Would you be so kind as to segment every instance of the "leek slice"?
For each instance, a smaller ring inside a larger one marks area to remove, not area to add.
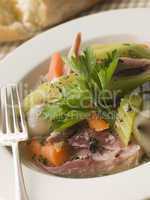
[[[115,129],[120,139],[123,143],[126,147],[127,146],[131,138],[133,130],[134,121],[137,114],[140,110],[142,103],[142,98],[138,95],[134,95],[136,94],[129,96],[125,96],[121,101],[120,105],[118,109],[115,125]]]

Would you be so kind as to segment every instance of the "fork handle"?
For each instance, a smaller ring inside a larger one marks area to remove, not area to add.
[[[16,186],[15,190],[16,188],[15,199],[18,200],[28,200],[28,196],[25,188],[24,180],[22,170],[20,158],[19,151],[19,147],[18,143],[13,143],[12,145],[12,149],[14,162],[14,166],[15,182],[15,188]]]

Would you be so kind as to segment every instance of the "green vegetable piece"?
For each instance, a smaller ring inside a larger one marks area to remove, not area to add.
[[[76,75],[74,74],[72,74],[68,76],[65,76],[59,79],[59,80],[52,83],[48,82],[46,82],[41,85],[35,90],[30,93],[30,94],[25,97],[24,102],[24,111],[27,112],[34,106],[39,104],[50,103],[58,101],[59,97],[60,99],[62,95],[62,88],[66,87],[66,89],[69,87],[74,87],[77,83]]]
[[[140,86],[149,81],[150,81],[150,69],[149,71],[139,74],[141,75],[126,76],[119,78],[113,78],[110,84],[110,89],[113,90],[119,91],[120,94],[128,94],[139,86]]]
[[[97,69],[97,72],[101,82],[102,88],[104,89],[108,88],[110,82],[116,69],[117,68],[119,59],[118,54],[116,50],[115,50],[111,53],[113,54],[109,54],[108,52],[107,57],[107,59],[104,59],[103,62],[99,67],[99,73]]]
[[[117,44],[96,45],[92,46],[92,47],[97,58],[97,59],[101,60],[106,58],[108,53],[111,54],[114,50],[118,50],[117,51],[120,57],[122,56],[126,57],[137,58],[145,58],[150,59],[150,48],[143,44],[133,44],[135,43],[128,44],[122,43],[124,44],[119,43]]]
[[[134,95],[124,97],[121,101],[120,106],[119,106],[116,118],[115,125],[115,130],[118,135],[120,139],[123,143],[126,147],[127,146],[131,138],[133,130],[133,126],[135,118],[141,107],[142,103],[142,98],[138,95],[132,94]]]

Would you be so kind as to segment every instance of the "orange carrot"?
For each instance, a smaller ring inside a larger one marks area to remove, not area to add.
[[[55,78],[62,76],[64,72],[64,63],[61,57],[60,53],[54,53],[52,56],[51,61],[49,66],[49,70],[47,76],[47,77],[49,81],[54,79]]]
[[[104,120],[100,118],[99,118],[94,114],[89,120],[88,118],[88,123],[90,128],[93,129],[98,132],[101,131],[105,130],[109,128],[109,124]]]
[[[48,160],[48,162],[54,165],[55,166],[59,166],[63,164],[64,162],[68,160],[70,155],[69,154],[70,151],[68,145],[63,143],[59,143],[55,144],[47,143],[46,145],[42,147],[41,155]]]

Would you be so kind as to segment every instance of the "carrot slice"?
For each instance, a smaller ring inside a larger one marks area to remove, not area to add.
[[[70,150],[68,145],[63,143],[59,143],[55,144],[47,143],[46,145],[42,147],[41,155],[48,160],[48,162],[54,165],[55,166],[59,166],[63,164],[63,163],[69,159],[70,155]]]
[[[58,53],[54,53],[52,56],[51,61],[49,66],[49,70],[47,76],[47,77],[49,81],[54,79],[63,75],[64,71],[64,63],[61,57],[61,54],[57,52]]]
[[[93,129],[98,132],[101,131],[105,130],[109,128],[109,124],[104,120],[100,118],[99,118],[95,115],[93,115],[89,120],[88,118],[88,123],[90,128]]]

